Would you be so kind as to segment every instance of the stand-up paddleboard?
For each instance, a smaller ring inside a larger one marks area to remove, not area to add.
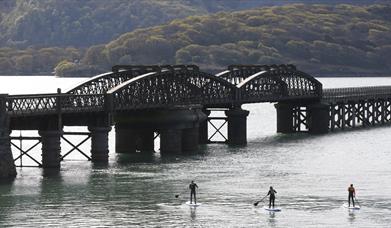
[[[348,209],[351,210],[360,210],[360,206],[359,205],[355,205],[353,208],[352,204],[350,207],[348,204],[344,203],[343,206],[343,207]]]
[[[189,200],[188,202],[187,200],[186,205],[189,205],[191,207],[197,207],[201,205],[201,203],[196,203],[196,205],[193,201],[191,204]]]
[[[264,208],[264,210],[272,212],[281,212],[281,208],[273,207],[275,208],[272,207],[270,208],[266,206],[262,207]]]

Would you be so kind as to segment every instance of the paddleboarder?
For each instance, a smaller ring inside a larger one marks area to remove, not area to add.
[[[190,192],[191,190],[190,195],[190,204],[192,203],[192,199],[194,195],[194,204],[196,204],[196,188],[198,188],[197,184],[192,180],[189,186]]]
[[[270,188],[267,194],[268,196],[269,194],[269,208],[271,208],[271,205],[274,209],[275,205],[275,194],[277,193],[273,188],[271,185]]]
[[[354,189],[353,184],[351,184],[349,188],[348,186],[348,204],[350,208],[351,200],[354,208],[355,206],[354,198],[355,196],[355,187]]]

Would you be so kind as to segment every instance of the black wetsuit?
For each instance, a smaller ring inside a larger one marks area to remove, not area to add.
[[[354,198],[355,194],[355,190],[354,187],[349,187],[348,190],[349,193],[348,198],[349,208],[350,206],[351,200],[354,208],[355,205]]]
[[[278,193],[273,189],[272,189],[270,190],[269,191],[267,195],[271,195],[269,197],[269,207],[270,209],[272,205],[274,209],[275,203],[275,193]]]
[[[194,195],[194,202],[196,205],[196,188],[198,188],[197,184],[193,183],[192,182],[189,186],[190,191],[191,189],[190,196],[190,203],[192,203],[192,198]]]

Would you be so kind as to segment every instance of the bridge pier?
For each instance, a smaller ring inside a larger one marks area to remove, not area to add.
[[[137,131],[134,129],[125,125],[117,123],[115,126],[115,134],[116,138],[115,147],[116,153],[135,153],[136,151],[136,143]]]
[[[42,146],[42,164],[43,168],[60,168],[61,154],[61,137],[64,131],[60,130],[39,130],[39,135],[41,136]]]
[[[277,132],[280,133],[292,133],[294,132],[293,121],[293,106],[290,104],[282,103],[278,103],[274,105],[276,109],[277,115]]]
[[[142,152],[154,152],[154,129],[149,129],[137,128],[124,124],[118,123],[115,125],[116,143],[116,153],[134,153],[138,150]]]
[[[242,108],[236,108],[225,111],[226,117],[227,115],[228,125],[228,144],[231,145],[245,145],[247,142],[247,117],[249,113],[249,111],[241,109]]]
[[[189,152],[198,150],[199,146],[199,126],[196,126],[192,128],[187,128],[182,130],[182,148],[183,152]]]
[[[199,144],[207,144],[208,142],[208,122],[207,117],[210,115],[211,111],[209,110],[203,109],[205,110],[202,110],[205,115],[206,115],[206,119],[200,122],[199,125]]]
[[[107,126],[103,127],[99,126],[89,126],[88,129],[91,133],[91,157],[93,162],[106,162],[108,161],[109,153],[109,145],[108,147],[109,140],[108,135],[111,129],[111,127],[107,127]]]
[[[161,131],[160,132],[160,150],[161,154],[181,154],[182,150],[182,130],[180,129],[165,129]]]
[[[312,104],[308,106],[309,110],[309,118],[308,122],[309,132],[311,134],[321,134],[328,133],[329,129],[329,119],[330,121],[329,105],[321,103],[315,103],[317,104]]]
[[[0,94],[0,179],[6,179],[13,178],[17,175],[11,148],[10,142],[9,117],[6,111],[6,94]]]

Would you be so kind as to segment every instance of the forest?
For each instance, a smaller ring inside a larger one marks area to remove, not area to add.
[[[63,34],[61,42],[55,38],[59,34],[48,36],[49,31],[56,32],[54,28],[42,32],[35,28],[30,29],[32,34],[27,35],[28,29],[21,29],[26,35],[26,39],[20,39],[21,34],[12,33],[16,26],[1,27],[6,33],[2,33],[0,53],[0,74],[36,74],[55,71],[58,76],[84,76],[109,71],[112,65],[121,64],[198,64],[203,69],[214,72],[230,64],[272,64],[287,63],[296,64],[301,70],[319,75],[332,76],[347,75],[352,76],[391,75],[391,37],[391,5],[379,4],[359,5],[339,4],[280,4],[255,8],[249,0],[247,5],[238,5],[238,1],[215,1],[212,5],[206,0],[179,0],[174,9],[162,7],[173,3],[170,1],[159,1],[161,5],[157,6],[155,0],[146,0],[140,2],[152,4],[161,14],[153,13],[159,20],[154,21],[148,18],[141,18],[144,13],[134,10],[140,17],[134,16],[134,20],[120,20],[113,15],[121,14],[122,10],[110,16],[104,12],[108,24],[117,18],[120,22],[117,27],[109,24],[107,30],[95,28],[90,31],[81,23],[81,27],[84,33],[79,36],[79,42],[68,33],[66,26],[60,28]],[[18,0],[14,4],[4,5],[0,11],[0,26],[7,24],[15,9],[24,5]],[[35,5],[46,1],[46,8],[56,0],[35,1],[25,1]],[[85,1],[94,4],[111,2],[112,1]],[[39,38],[35,41],[29,38],[35,32]],[[128,24],[124,30],[117,30],[124,24]],[[69,18],[68,24],[76,21]],[[252,8],[247,10],[235,11],[244,8]],[[107,33],[105,37],[96,34]],[[13,39],[11,33],[19,39]],[[77,4],[81,2],[68,0]],[[269,1],[263,1],[264,6]],[[64,5],[63,10],[69,7]],[[91,13],[88,18],[93,18]],[[142,7],[138,10],[146,10]]]

